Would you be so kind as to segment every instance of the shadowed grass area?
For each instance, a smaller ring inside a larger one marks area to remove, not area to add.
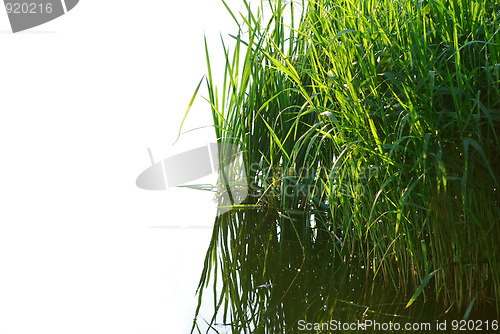
[[[271,19],[262,19],[262,7],[248,13],[238,16],[230,11],[241,29],[232,37],[235,45],[231,52],[222,41],[226,57],[225,80],[220,88],[214,85],[207,51],[209,100],[218,141],[241,146],[250,195],[244,204],[217,218],[199,288],[200,299],[211,278],[215,281],[215,308],[234,333],[279,333],[297,331],[297,321],[329,322],[348,300],[369,309],[355,319],[373,312],[383,313],[385,296],[373,292],[374,283],[402,301],[385,313],[402,315],[421,308],[424,302],[432,302],[437,313],[426,317],[437,318],[452,314],[469,317],[471,310],[495,310],[488,314],[500,315],[500,208],[499,172],[500,156],[500,5],[498,1],[325,0],[302,3],[271,2]],[[352,297],[353,280],[363,281],[354,287],[360,295]],[[216,284],[222,278],[222,287]]]

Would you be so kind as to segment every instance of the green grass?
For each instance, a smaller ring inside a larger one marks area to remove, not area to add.
[[[199,287],[200,299],[211,278],[222,278],[223,286],[215,286],[215,308],[223,313],[235,333],[254,332],[277,333],[292,328],[298,319],[329,321],[338,304],[335,295],[348,270],[367,280],[380,282],[404,298],[403,306],[414,307],[415,300],[432,300],[449,312],[470,313],[471,308],[491,307],[500,315],[500,208],[500,148],[500,5],[498,1],[324,0],[297,4],[278,1],[271,3],[272,18],[263,19],[262,8],[252,11],[239,15],[230,11],[240,28],[232,37],[234,46],[231,50],[222,42],[226,57],[224,82],[218,88],[213,81],[208,50],[206,55],[208,68],[207,83],[217,138],[221,142],[241,145],[251,197],[238,209],[217,218]],[[270,282],[275,285],[265,293],[258,286]],[[286,7],[292,14],[283,14]]]

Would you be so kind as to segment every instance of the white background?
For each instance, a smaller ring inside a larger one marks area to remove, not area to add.
[[[82,0],[73,10],[56,20],[22,33],[12,35],[5,10],[0,9],[0,334],[36,333],[67,334],[89,333],[96,334],[188,333],[194,312],[195,293],[210,235],[211,229],[184,229],[152,228],[156,226],[173,226],[210,225],[216,216],[210,194],[186,189],[173,189],[164,192],[140,190],[135,185],[135,178],[151,164],[146,149],[151,146],[156,159],[163,159],[171,150],[184,113],[197,84],[206,71],[203,37],[205,32],[213,51],[215,72],[223,70],[221,53],[219,33],[235,32],[236,26],[219,0],[174,1],[154,0]],[[205,93],[201,92],[185,126],[185,130],[212,123],[209,106],[202,98]],[[201,146],[210,140],[211,131],[184,137],[179,145]],[[235,0],[232,7],[238,11],[241,3]]]

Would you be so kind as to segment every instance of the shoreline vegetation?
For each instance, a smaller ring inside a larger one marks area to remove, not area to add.
[[[469,319],[500,316],[500,2],[493,0],[401,0],[270,1],[271,17],[263,20],[264,4],[253,10],[245,0],[247,12],[240,14],[230,12],[240,28],[231,38],[234,48],[222,40],[226,61],[223,84],[219,88],[213,83],[208,48],[206,84],[218,142],[241,147],[240,169],[245,171],[250,196],[231,211],[217,216],[198,289],[199,303],[191,332],[201,332],[202,325],[215,332],[218,325],[235,333],[294,333],[300,320],[317,324],[336,319],[354,321],[376,316],[380,319]],[[212,283],[214,314],[212,319],[200,319],[199,314],[203,293]]]

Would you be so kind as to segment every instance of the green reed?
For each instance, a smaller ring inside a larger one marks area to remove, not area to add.
[[[221,311],[235,333],[254,332],[278,333],[294,327],[298,319],[328,321],[339,300],[336,296],[348,271],[373,282],[380,281],[405,299],[403,307],[412,308],[419,299],[439,301],[444,309],[464,313],[467,308],[492,307],[500,314],[500,226],[499,191],[500,138],[500,6],[498,1],[466,1],[356,0],[312,1],[301,3],[270,2],[272,16],[264,21],[264,5],[253,11],[245,0],[247,12],[239,16],[229,11],[241,29],[231,37],[235,47],[230,50],[222,40],[226,61],[224,81],[218,88],[213,81],[208,50],[206,55],[208,70],[207,83],[217,139],[222,143],[238,144],[241,148],[250,194],[246,202],[216,220],[199,288],[200,299],[212,276],[214,281],[215,309]],[[222,278],[223,286],[217,286],[217,277]],[[269,289],[257,288],[271,283]]]

